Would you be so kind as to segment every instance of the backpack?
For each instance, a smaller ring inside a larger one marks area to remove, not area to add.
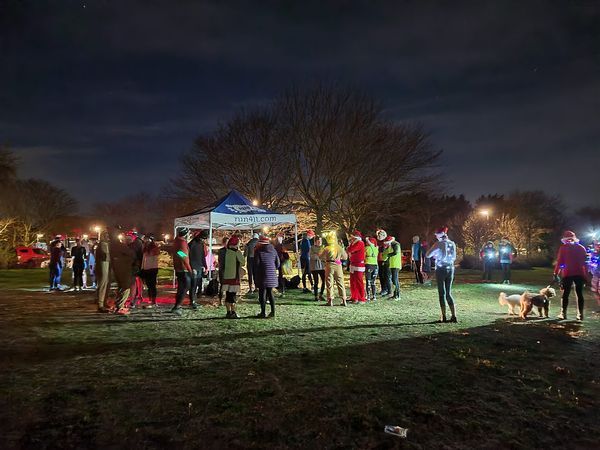
[[[204,295],[213,297],[219,293],[219,283],[217,279],[211,279],[208,283],[204,291]]]

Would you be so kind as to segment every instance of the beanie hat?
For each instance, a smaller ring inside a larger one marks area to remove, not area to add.
[[[578,243],[579,241],[573,231],[568,230],[564,232],[562,237],[561,240],[562,243],[572,242],[573,243]]]
[[[189,233],[189,229],[184,227],[185,228],[179,228],[177,232],[178,237],[179,236],[182,237],[188,234]]]
[[[233,246],[237,246],[239,243],[239,238],[235,235],[230,238],[229,239],[227,245],[228,247]]]

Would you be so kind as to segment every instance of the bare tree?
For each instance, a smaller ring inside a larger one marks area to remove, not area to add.
[[[16,178],[17,160],[14,154],[5,146],[0,145],[0,188],[4,187],[8,185],[13,182]]]
[[[431,150],[427,136],[420,127],[393,123],[383,119],[381,107],[370,97],[356,90],[324,86],[318,86],[310,90],[289,89],[276,103],[277,116],[281,121],[283,142],[287,147],[286,154],[293,155],[294,198],[297,206],[309,209],[315,216],[317,232],[321,230],[327,221],[347,231],[358,225],[367,218],[375,220],[386,214],[401,196],[424,189],[433,180],[426,172],[440,154]]]
[[[215,200],[225,194],[232,188],[268,207],[278,208],[286,203],[292,180],[290,176],[290,157],[284,153],[275,117],[269,109],[247,112],[241,111],[228,122],[219,126],[214,133],[198,137],[193,148],[182,157],[182,172],[180,177],[174,181],[176,198],[185,200],[196,199],[204,194],[202,200],[208,201]]]

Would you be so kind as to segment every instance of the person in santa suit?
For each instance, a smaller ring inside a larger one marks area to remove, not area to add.
[[[363,237],[359,230],[354,230],[349,238],[350,244],[347,251],[349,257],[350,277],[351,303],[366,303],[366,296],[364,283],[365,261],[365,245],[363,241]]]

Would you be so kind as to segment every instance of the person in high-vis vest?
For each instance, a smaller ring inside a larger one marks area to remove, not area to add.
[[[351,242],[347,250],[349,257],[350,281],[351,303],[366,303],[366,296],[364,283],[365,261],[365,246],[362,235],[359,230],[354,230],[349,238]]]
[[[379,276],[381,289],[380,294],[382,297],[387,295],[390,293],[391,283],[391,279],[389,267],[389,262],[387,257],[385,253],[386,245],[387,232],[385,230],[379,229],[376,234],[378,243],[379,252],[378,259]]]
[[[375,285],[378,273],[378,261],[379,251],[376,238],[368,237],[365,240],[365,268],[366,290],[367,301],[376,301],[376,285]]]
[[[384,253],[384,259],[387,259],[391,277],[390,293],[388,298],[396,300],[400,300],[400,294],[399,273],[402,267],[402,255],[400,243],[397,242],[393,236],[388,236],[385,240],[386,246]]]

